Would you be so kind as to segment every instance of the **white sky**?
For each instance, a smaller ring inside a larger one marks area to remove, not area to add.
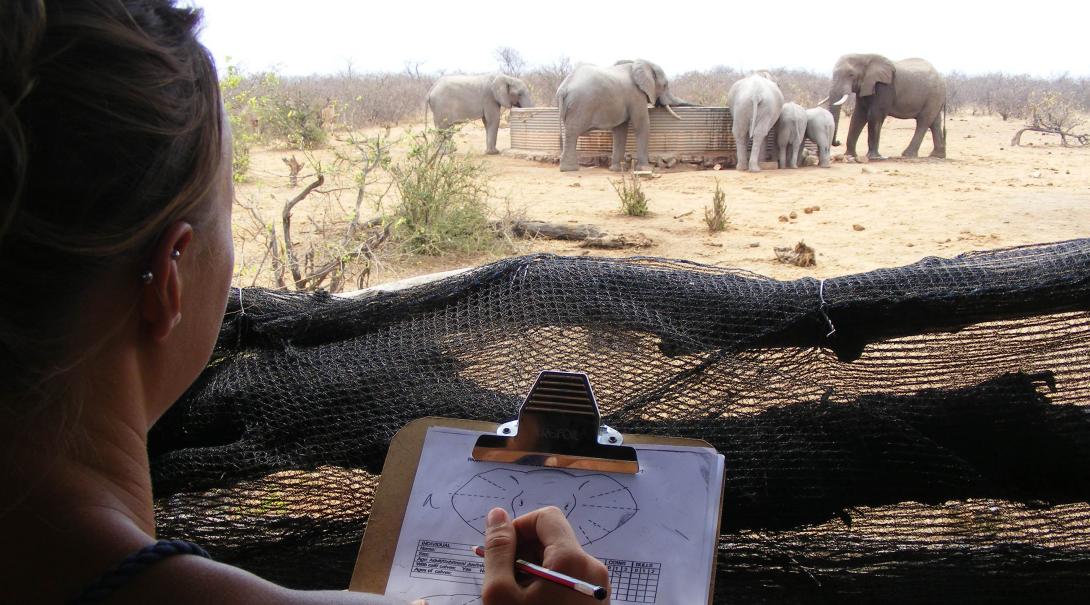
[[[422,72],[480,72],[496,70],[493,52],[499,45],[516,48],[530,64],[549,63],[564,54],[574,62],[609,64],[620,58],[645,58],[660,64],[670,74],[722,65],[738,68],[793,67],[829,73],[837,57],[848,52],[877,52],[895,59],[917,56],[930,60],[940,71],[1028,73],[1041,76],[1090,76],[1090,51],[1080,34],[1090,22],[1090,3],[1049,0],[1028,3],[915,0],[913,15],[894,10],[884,0],[871,0],[868,15],[854,13],[861,0],[799,2],[792,0],[749,2],[755,9],[735,8],[746,0],[634,2],[630,0],[513,0],[501,3],[472,0],[190,0],[205,9],[204,41],[222,65],[226,56],[249,72],[275,67],[289,75],[343,72],[351,62],[353,71],[402,71],[407,62],[420,62]]]

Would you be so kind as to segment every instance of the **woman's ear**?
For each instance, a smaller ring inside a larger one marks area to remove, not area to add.
[[[647,97],[650,104],[655,104],[657,99],[654,72],[648,63],[644,61],[638,60],[632,63],[631,72],[631,76],[634,83]]]
[[[142,286],[141,303],[141,317],[151,338],[158,343],[165,341],[182,319],[182,300],[183,278],[181,268],[181,261],[192,240],[193,234],[192,224],[179,220],[168,227],[152,250],[148,266],[140,277]]]

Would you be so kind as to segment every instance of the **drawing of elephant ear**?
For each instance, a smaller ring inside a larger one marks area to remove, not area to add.
[[[451,498],[452,507],[468,525],[483,535],[484,531],[484,521],[488,511],[497,506],[503,507],[513,514],[510,508],[510,501],[522,491],[520,482],[525,473],[504,469],[495,469],[475,475],[455,491]]]
[[[586,475],[578,478],[575,493],[576,507],[569,516],[569,520],[583,547],[607,536],[627,523],[638,511],[638,505],[630,490],[612,478],[605,475]]]
[[[647,97],[650,104],[655,104],[657,99],[657,92],[654,73],[650,65],[646,61],[637,60],[632,63],[631,72],[632,79],[635,84]]]

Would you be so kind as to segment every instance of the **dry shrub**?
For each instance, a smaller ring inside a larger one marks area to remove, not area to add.
[[[714,232],[725,231],[728,222],[725,201],[725,193],[721,188],[719,181],[715,179],[716,188],[713,194],[713,204],[711,208],[705,207],[704,212],[704,219],[709,231]]]
[[[782,263],[795,265],[801,267],[811,267],[816,265],[816,254],[813,248],[800,241],[794,248],[782,247],[775,247],[774,252],[778,261]]]

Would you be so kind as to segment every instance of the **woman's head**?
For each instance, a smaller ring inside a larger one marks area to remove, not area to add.
[[[200,14],[196,9],[177,8],[171,0],[8,0],[0,10],[0,191],[0,359],[0,380],[15,402],[50,400],[49,391],[64,383],[63,375],[109,335],[112,326],[94,324],[124,317],[124,311],[155,315],[154,300],[170,305],[171,296],[205,305],[195,313],[205,322],[225,296],[223,267],[230,265],[229,206],[229,150],[213,61],[195,37]],[[187,248],[195,271],[207,271],[206,293],[185,292],[163,281],[171,275],[170,247]],[[120,310],[105,317],[87,317],[87,301],[93,299]],[[211,347],[207,328],[186,347]],[[139,279],[148,270],[159,273],[149,285]]]

